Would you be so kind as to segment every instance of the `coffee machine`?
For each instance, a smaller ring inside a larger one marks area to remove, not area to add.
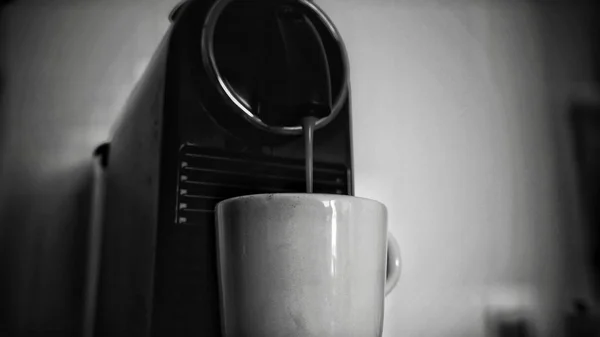
[[[353,195],[353,176],[348,66],[344,45],[333,23],[317,5],[309,0],[191,0],[179,4],[170,15],[172,24],[139,82],[131,94],[106,149],[105,199],[94,333],[98,337],[203,336],[221,336],[213,207],[220,201],[231,197],[260,193],[305,192],[304,143],[299,118],[308,114],[317,118],[314,137],[314,192]]]

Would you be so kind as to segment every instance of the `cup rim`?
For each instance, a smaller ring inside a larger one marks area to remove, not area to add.
[[[252,198],[269,197],[267,196],[278,197],[307,197],[311,196],[320,197],[324,197],[332,199],[334,198],[339,199],[349,199],[360,200],[378,204],[387,210],[387,207],[382,202],[372,199],[368,198],[349,195],[338,194],[318,193],[287,192],[283,193],[266,193],[252,194],[234,197],[229,198],[221,201],[217,203],[216,208],[227,203],[235,202],[240,200]]]

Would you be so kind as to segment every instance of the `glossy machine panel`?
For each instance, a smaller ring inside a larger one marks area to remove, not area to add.
[[[271,192],[303,192],[304,142],[299,136],[277,136],[255,129],[233,112],[234,108],[208,79],[202,62],[200,45],[203,22],[213,1],[191,1],[181,6],[174,17],[173,24],[131,97],[111,139],[107,178],[105,218],[95,336],[220,336],[220,328],[214,219],[214,205],[225,198],[242,195]],[[315,192],[353,195],[350,120],[350,104],[347,98],[337,118],[315,133]],[[319,29],[327,54],[333,86],[340,77],[339,49],[333,40]]]

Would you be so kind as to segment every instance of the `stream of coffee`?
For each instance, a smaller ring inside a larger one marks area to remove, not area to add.
[[[318,118],[312,117],[305,117],[303,120],[303,134],[305,142],[305,163],[306,185],[306,189],[307,193],[313,193],[313,145],[314,141],[313,140],[315,124]]]

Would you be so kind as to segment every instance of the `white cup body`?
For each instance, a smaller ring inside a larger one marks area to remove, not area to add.
[[[313,337],[372,337],[381,336],[382,330],[386,275],[387,231],[387,212],[384,205],[376,201],[351,196],[316,194],[265,194],[245,196],[226,200],[217,205],[216,217],[222,322],[225,337],[272,337],[276,336]]]

